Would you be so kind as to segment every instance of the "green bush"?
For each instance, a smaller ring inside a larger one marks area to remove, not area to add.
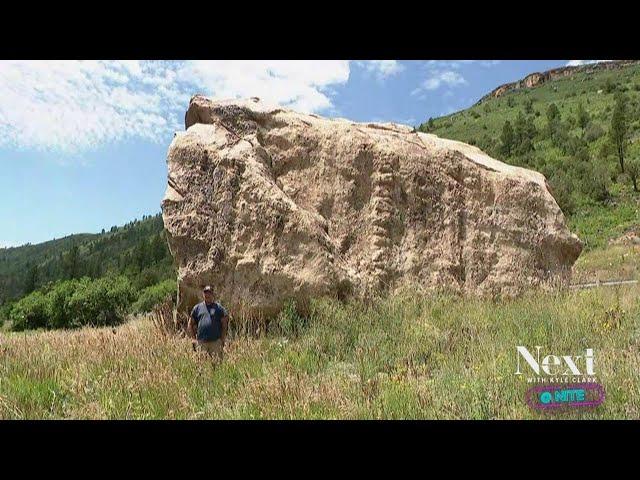
[[[606,165],[589,162],[584,170],[580,171],[578,175],[580,188],[583,193],[594,200],[601,202],[609,198],[610,194],[609,189],[611,183],[609,170]]]
[[[12,302],[8,302],[0,306],[0,327],[2,327],[4,323],[8,321],[10,317],[9,317],[13,304]]]
[[[595,123],[590,123],[586,129],[584,133],[584,138],[586,142],[590,143],[602,137],[605,133],[603,128],[599,124]]]
[[[607,94],[611,93],[616,90],[617,86],[617,84],[612,82],[611,79],[607,79],[604,85],[603,84],[603,89]]]
[[[45,295],[39,291],[35,291],[23,298],[13,306],[9,315],[12,325],[12,329],[18,331],[29,329],[46,328],[48,323],[47,310],[47,300]]]
[[[122,322],[134,296],[133,290],[129,281],[126,277],[105,277],[95,280],[85,277],[79,280],[71,280],[59,282],[32,293],[23,298],[12,307],[9,316],[14,330],[20,330],[42,328],[71,328],[86,325],[93,325],[100,326],[117,324]]]
[[[565,215],[571,215],[575,210],[575,202],[572,195],[573,187],[573,183],[570,177],[562,170],[556,172],[554,176],[549,181],[551,192],[556,201]]]
[[[62,328],[71,326],[68,311],[67,303],[76,290],[78,283],[77,279],[55,283],[53,287],[47,294],[47,326],[50,328]]]
[[[177,291],[175,280],[166,280],[146,288],[140,292],[137,299],[131,306],[131,312],[135,314],[149,312],[157,304],[163,301],[171,295],[175,302],[175,299]]]
[[[126,313],[134,297],[134,292],[128,279],[122,276],[118,277],[105,277],[93,281],[84,277],[78,284],[73,294],[69,299],[66,305],[69,317],[72,322],[72,326],[91,325],[96,326],[115,325],[124,321]]]

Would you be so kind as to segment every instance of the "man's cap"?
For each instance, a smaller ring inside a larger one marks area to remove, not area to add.
[[[203,288],[203,292],[213,292],[213,290],[211,286],[208,285]]]

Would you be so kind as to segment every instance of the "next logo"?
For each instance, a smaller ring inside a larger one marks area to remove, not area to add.
[[[517,368],[516,375],[522,375],[521,368],[521,356],[534,372],[539,375],[541,370],[548,375],[583,375],[579,367],[584,361],[585,375],[595,375],[594,368],[594,360],[593,349],[587,347],[585,356],[579,355],[574,356],[568,355],[559,356],[555,355],[547,355],[540,361],[541,346],[536,346],[536,359],[525,346],[517,346]]]

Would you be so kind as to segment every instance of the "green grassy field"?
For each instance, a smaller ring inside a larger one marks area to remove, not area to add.
[[[599,281],[616,280],[640,280],[640,245],[612,245],[607,248],[597,249],[586,252],[579,257],[575,264],[572,279],[572,283],[587,283]]]
[[[191,350],[189,340],[159,335],[149,318],[136,319],[114,329],[110,328],[0,334],[0,419],[92,418],[103,419],[199,419],[203,418],[252,419],[436,419],[639,418],[640,409],[640,285],[585,290],[530,294],[515,300],[496,301],[458,298],[445,295],[426,297],[410,292],[367,305],[356,302],[342,304],[328,300],[315,300],[313,313],[303,321],[291,312],[280,318],[280,330],[256,338],[240,337],[229,340],[223,364],[217,367]],[[595,372],[607,395],[605,402],[592,410],[545,414],[530,409],[525,402],[526,381],[515,375],[517,345],[542,346],[547,353],[580,355],[588,348],[595,349]]]

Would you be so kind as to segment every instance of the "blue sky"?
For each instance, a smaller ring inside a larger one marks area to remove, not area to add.
[[[97,232],[159,211],[166,183],[166,153],[174,132],[183,129],[184,113],[191,95],[199,92],[218,99],[257,96],[298,110],[359,121],[390,121],[412,125],[468,107],[498,85],[519,79],[530,73],[565,65],[587,62],[578,60],[520,61],[463,60],[441,61],[386,61],[379,61],[50,61],[0,61],[0,193],[0,247],[40,242],[74,233]]]

